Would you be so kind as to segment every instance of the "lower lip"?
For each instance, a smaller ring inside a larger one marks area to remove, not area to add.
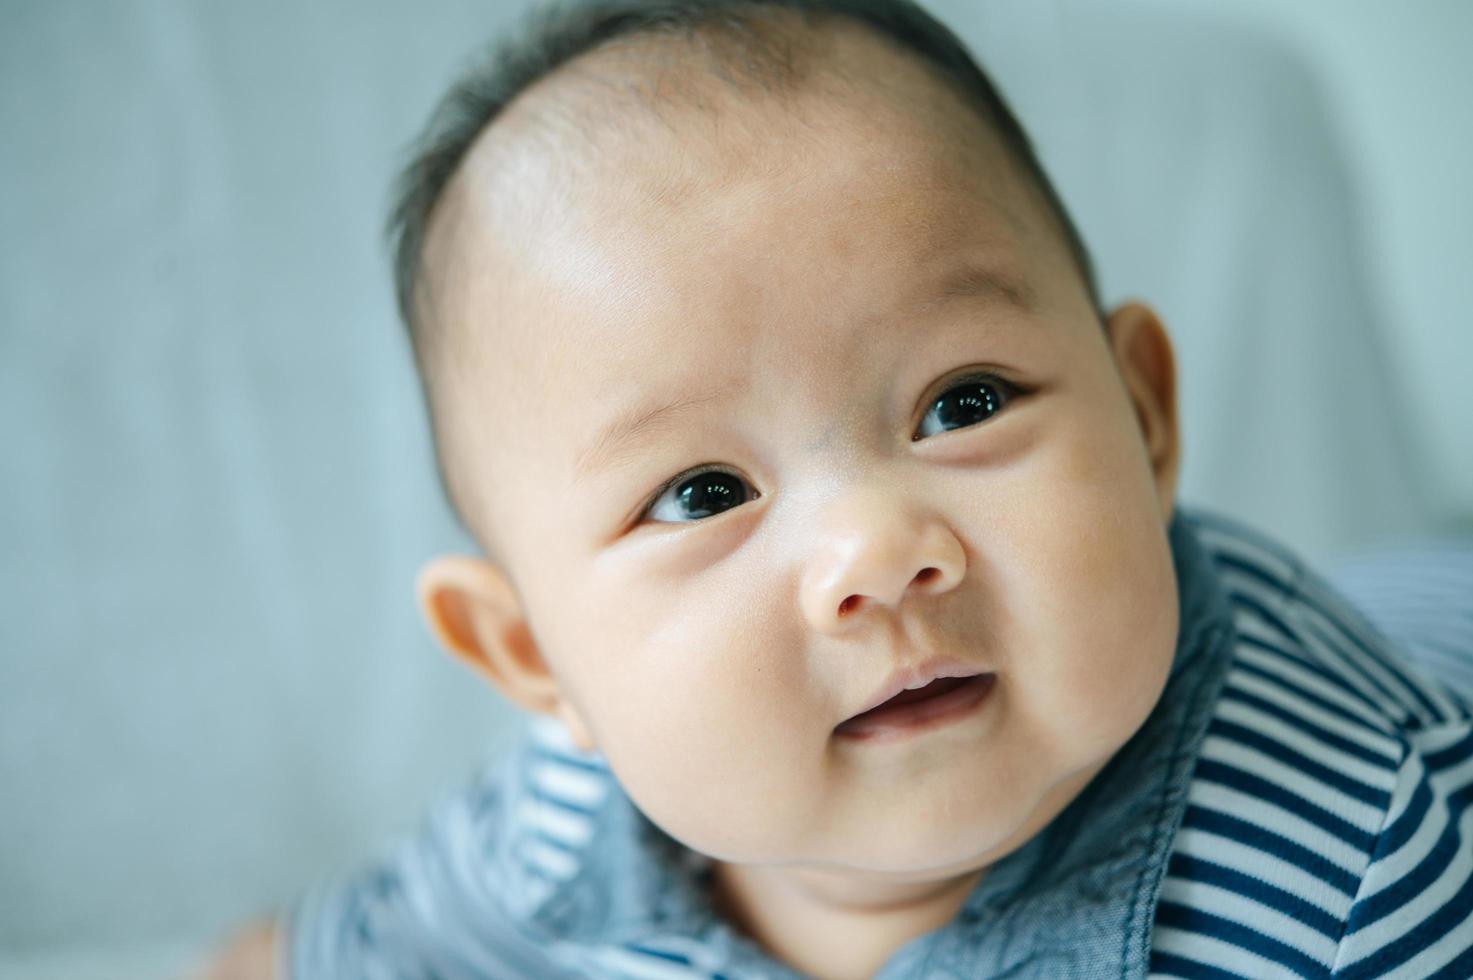
[[[967,718],[985,702],[995,683],[995,674],[987,673],[970,678],[946,693],[920,701],[888,707],[844,721],[834,730],[837,735],[855,741],[886,742],[937,729]]]

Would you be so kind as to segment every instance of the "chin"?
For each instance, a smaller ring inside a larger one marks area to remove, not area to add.
[[[970,816],[937,825],[931,815],[919,812],[915,814],[911,830],[874,827],[855,835],[858,844],[842,855],[835,855],[835,862],[851,868],[903,880],[910,877],[919,880],[972,871],[996,861],[1023,843],[1027,838],[1017,839],[1029,823],[1030,814],[1013,811]]]

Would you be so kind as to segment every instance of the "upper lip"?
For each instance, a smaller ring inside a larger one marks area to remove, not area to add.
[[[922,687],[939,678],[958,678],[976,676],[987,672],[974,664],[947,657],[935,657],[916,664],[903,666],[894,670],[886,680],[860,708],[848,717],[852,718],[875,708],[904,691]]]

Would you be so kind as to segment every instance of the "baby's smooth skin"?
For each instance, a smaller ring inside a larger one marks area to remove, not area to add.
[[[601,751],[634,803],[672,837],[714,859],[718,907],[774,956],[817,978],[867,977],[904,943],[949,921],[990,864],[1021,846],[1067,805],[1143,723],[1163,689],[1177,641],[1177,592],[1167,534],[1179,464],[1172,354],[1161,324],[1145,306],[1122,305],[1103,328],[1057,225],[989,127],[926,67],[866,30],[839,22],[813,33],[820,67],[789,91],[733,91],[687,45],[651,38],[590,53],[532,87],[484,132],[438,205],[426,245],[423,306],[445,338],[432,398],[451,490],[489,557],[437,557],[420,574],[420,598],[437,636],[525,709],[560,716],[579,745]],[[866,707],[895,672],[942,657],[993,677],[977,705],[940,724],[865,736],[839,726]]]

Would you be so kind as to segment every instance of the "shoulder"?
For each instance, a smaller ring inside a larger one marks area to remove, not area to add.
[[[1358,558],[1340,564],[1333,573],[1334,584],[1381,629],[1404,646],[1408,654],[1449,685],[1468,694],[1473,693],[1473,533],[1362,553]]]
[[[1240,524],[1215,515],[1193,513],[1192,524],[1219,575],[1230,604],[1238,639],[1233,671],[1270,672],[1281,685],[1291,679],[1333,689],[1332,699],[1365,725],[1391,735],[1466,721],[1473,715],[1466,700],[1430,676],[1335,588],[1280,544]]]
[[[1196,760],[1185,812],[1159,898],[1151,969],[1162,975],[1200,975],[1211,967],[1245,975],[1366,976],[1393,974],[1416,956],[1421,967],[1439,959],[1463,969],[1473,947],[1473,854],[1463,818],[1473,791],[1473,726],[1467,704],[1414,667],[1393,644],[1302,562],[1273,541],[1221,518],[1194,515],[1193,525],[1219,573],[1232,609],[1236,636],[1232,662]]]
[[[526,725],[513,745],[433,808],[421,826],[379,861],[317,887],[283,921],[293,978],[350,976],[407,978],[439,976],[446,964],[472,965],[474,975],[487,977],[560,976],[559,965],[536,925],[538,915],[559,888],[582,872],[599,813],[614,789],[613,777],[599,756],[574,749],[557,723],[535,718]]]

